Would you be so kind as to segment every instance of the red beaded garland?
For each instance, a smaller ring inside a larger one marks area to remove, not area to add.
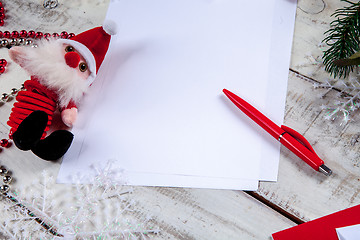
[[[62,31],[64,32],[61,32],[60,37],[64,39],[68,38],[68,33],[66,31]]]
[[[11,36],[11,33],[8,31],[4,31],[3,33],[3,37],[8,38],[12,37]]]
[[[22,38],[26,38],[28,35],[27,31],[25,30],[21,30],[20,33],[19,33]]]
[[[44,38],[49,39],[51,36],[51,34],[49,33],[45,33],[44,36]]]
[[[35,38],[40,39],[43,37],[43,33],[41,32],[37,32],[35,36]]]
[[[5,22],[4,20],[5,18],[5,8],[3,6],[2,2],[0,2],[0,26],[4,26]]]
[[[14,38],[18,38],[20,36],[18,31],[14,31],[11,33],[11,37]]]
[[[61,34],[56,33],[50,34],[51,33],[36,32],[32,30],[28,31],[28,32],[25,30],[21,30],[20,32],[16,31],[11,32],[7,31],[2,32],[1,30],[0,33],[0,38],[16,39],[17,38],[33,38],[40,39],[44,37],[44,38],[49,39],[52,37],[57,38],[62,38],[67,39],[72,38],[76,35],[73,33],[68,33],[65,31],[61,32]]]
[[[7,63],[6,59],[0,59],[0,66],[4,66],[4,68],[7,64]]]
[[[3,139],[1,140],[0,141],[0,146],[7,148],[11,146],[11,142],[7,139]]]
[[[31,30],[28,32],[28,37],[33,38],[37,35],[36,34],[35,31]]]

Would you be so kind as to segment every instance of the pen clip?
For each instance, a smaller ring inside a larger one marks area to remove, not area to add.
[[[293,129],[289,127],[282,125],[281,127],[282,129],[293,137],[308,149],[309,149],[309,151],[315,154],[316,154],[310,143],[306,140],[304,136],[303,136],[299,133]]]

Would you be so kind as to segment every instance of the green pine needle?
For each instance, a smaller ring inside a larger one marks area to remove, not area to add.
[[[325,66],[325,70],[335,77],[347,77],[354,69],[354,65],[348,66],[341,66],[334,64],[334,60],[345,59],[349,57],[360,50],[360,2],[355,3],[347,0],[340,0],[349,4],[350,5],[341,9],[337,9],[334,14],[331,15],[338,19],[331,22],[329,30],[325,32],[326,38],[322,41],[327,44],[330,48],[325,51],[323,57],[323,62]]]

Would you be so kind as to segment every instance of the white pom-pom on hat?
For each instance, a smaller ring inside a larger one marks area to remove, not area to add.
[[[117,33],[117,23],[115,21],[108,19],[104,21],[103,26],[102,26],[105,32],[110,35],[116,35]]]

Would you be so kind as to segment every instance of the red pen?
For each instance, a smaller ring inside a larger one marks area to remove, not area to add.
[[[244,100],[230,91],[223,89],[223,91],[228,98],[242,111],[255,122],[286,147],[300,158],[317,171],[321,172],[327,176],[331,176],[332,172],[325,164],[324,166],[324,161],[319,158],[310,144],[301,134],[290,128],[283,125],[280,127],[273,122],[268,118]]]

